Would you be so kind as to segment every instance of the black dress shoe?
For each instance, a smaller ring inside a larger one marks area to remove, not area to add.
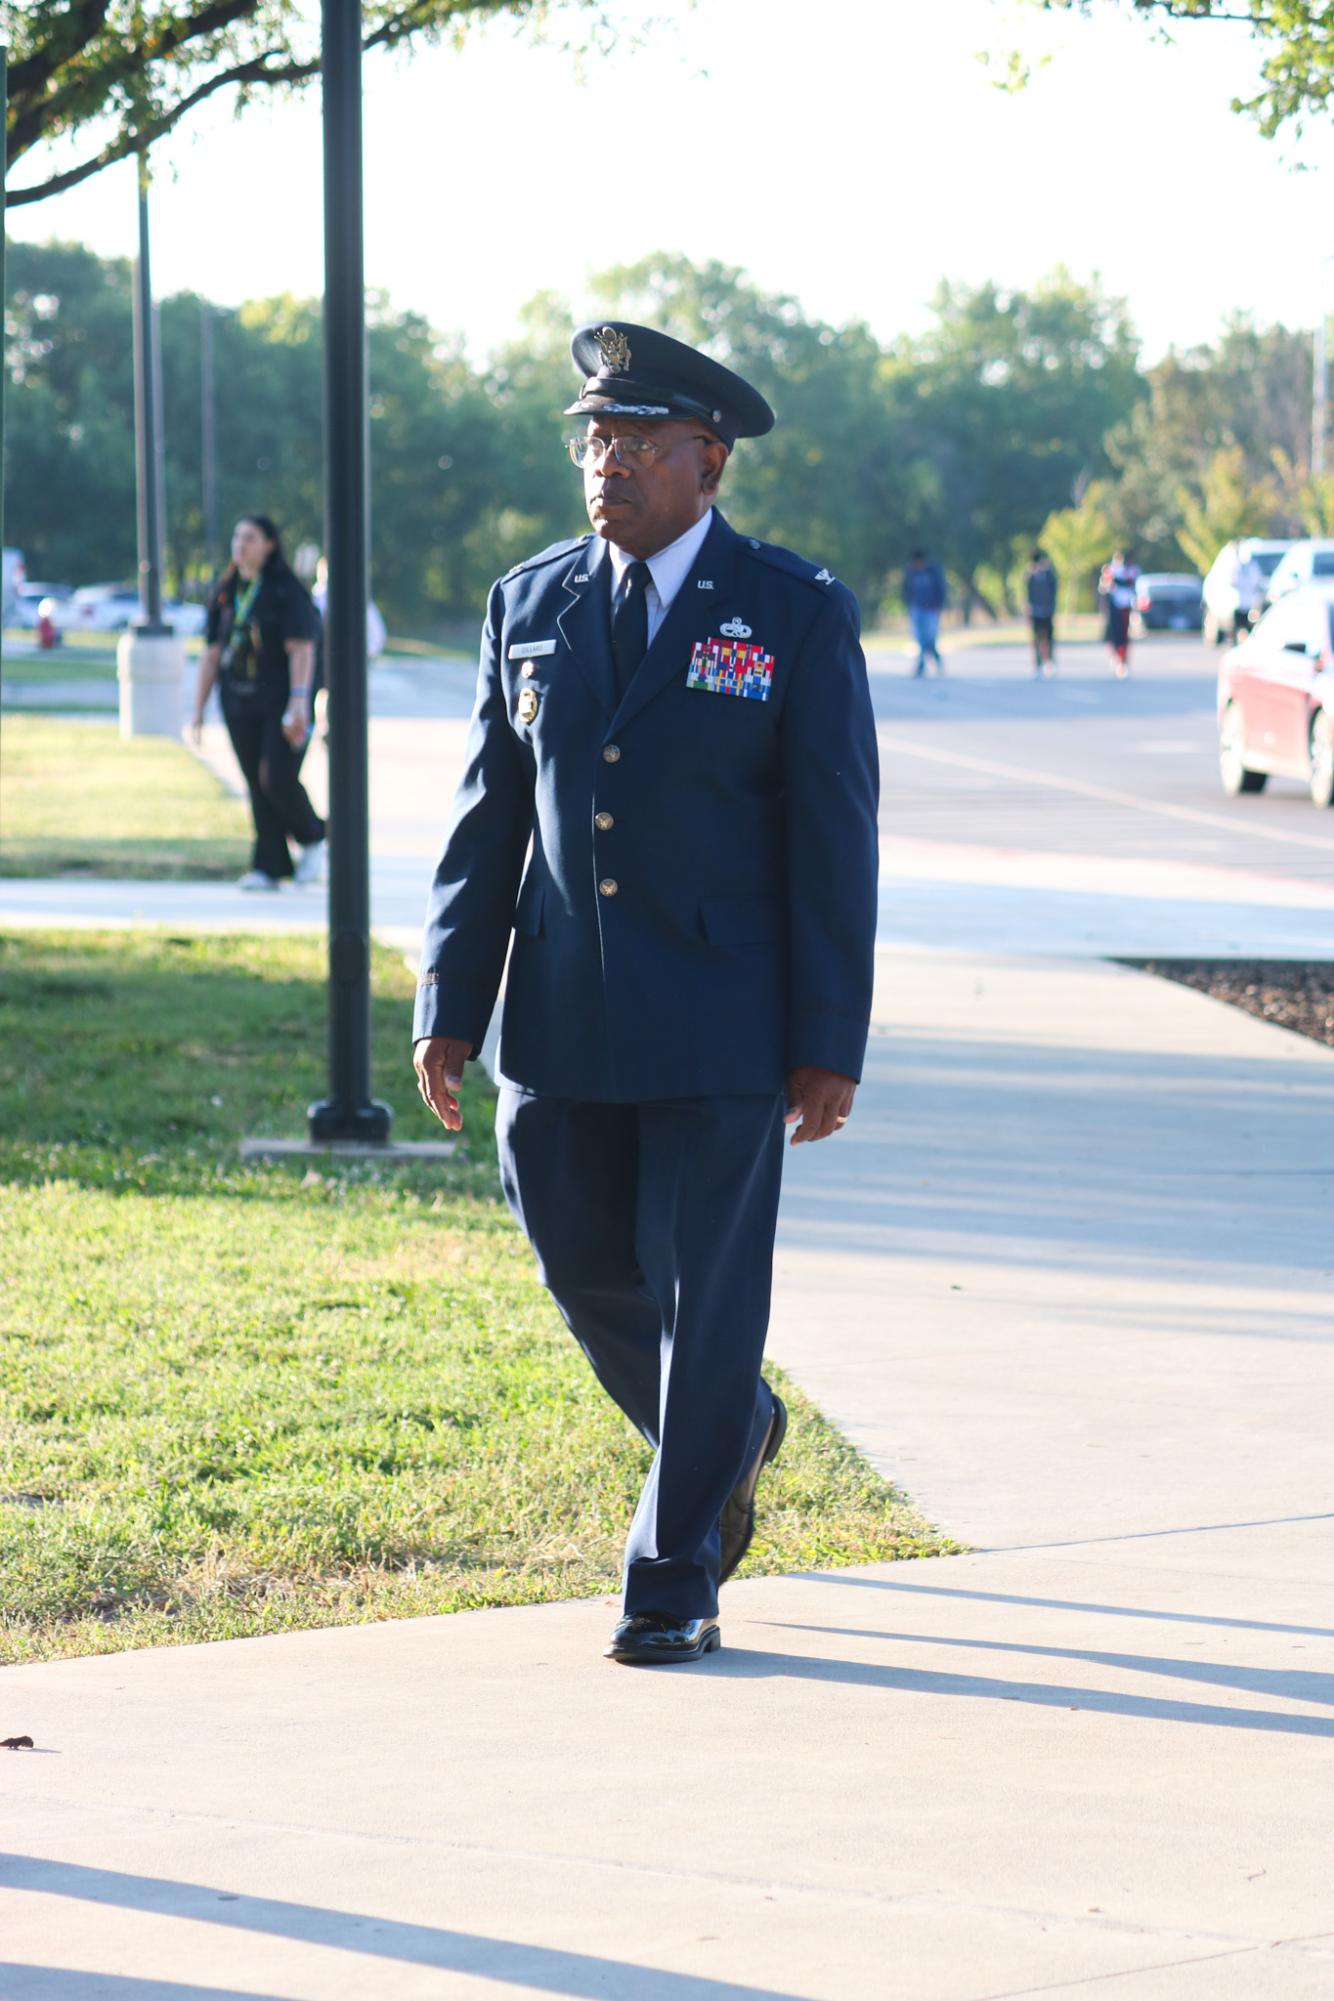
[[[776,1459],[783,1443],[787,1426],[787,1410],[782,1400],[773,1393],[773,1409],[769,1427],[762,1445],[725,1504],[720,1522],[721,1546],[720,1583],[725,1582],[737,1569],[749,1549],[755,1530],[754,1500],[759,1476],[764,1466]]]
[[[619,1621],[604,1652],[607,1657],[625,1664],[656,1665],[696,1660],[721,1647],[720,1629],[714,1619],[682,1619],[677,1616],[649,1611],[624,1617]]]

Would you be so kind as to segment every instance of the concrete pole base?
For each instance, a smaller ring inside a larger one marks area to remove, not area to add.
[[[130,629],[122,635],[117,648],[117,677],[119,685],[119,735],[124,739],[148,735],[179,737],[183,718],[183,695],[184,646],[173,633],[148,634]]]

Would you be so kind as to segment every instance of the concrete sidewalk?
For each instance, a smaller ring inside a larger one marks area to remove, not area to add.
[[[1130,2001],[1303,2001],[1334,1994],[1334,1903],[1327,1836],[1334,1765],[1330,1467],[1334,1055],[1189,992],[1101,965],[991,960],[892,950],[882,953],[877,1032],[855,1123],[839,1141],[791,1156],[772,1350],[862,1446],[975,1555],[727,1587],[722,1654],[694,1669],[633,1674],[598,1658],[613,1609],[603,1603],[527,1609],[6,1670],[0,1734],[30,1731],[40,1749],[2,1764],[3,1998],[162,2001],[556,1995],[661,2001],[983,2001],[1095,1991]]]

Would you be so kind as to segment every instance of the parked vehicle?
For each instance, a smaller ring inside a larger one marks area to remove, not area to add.
[[[137,589],[117,584],[99,584],[81,587],[74,592],[64,624],[66,630],[81,630],[99,632],[118,632],[124,630],[139,617],[140,603]]]
[[[1308,538],[1292,543],[1270,576],[1265,603],[1266,610],[1300,586],[1323,580],[1334,582],[1334,539]]]
[[[207,607],[194,601],[170,599],[163,602],[163,617],[178,637],[187,638],[200,636],[204,633],[207,621]]]
[[[1313,803],[1325,809],[1334,804],[1334,581],[1301,586],[1285,594],[1249,635],[1221,659],[1218,683],[1219,754],[1223,789],[1230,795],[1262,791],[1271,775],[1295,777],[1307,783]]]
[[[1281,560],[1293,545],[1291,540],[1252,537],[1226,543],[1209,569],[1203,584],[1204,609],[1202,630],[1207,643],[1222,645],[1238,637],[1242,623],[1251,624],[1259,615],[1261,606],[1247,607],[1245,621],[1241,620],[1237,576],[1241,565],[1253,562],[1261,573],[1265,588]]]
[[[54,608],[53,615],[57,626],[63,628],[64,616],[73,595],[72,586],[62,583],[24,582],[18,588],[12,614],[12,625],[29,630],[35,629],[41,604],[46,600],[51,600]]]
[[[1144,573],[1137,580],[1135,608],[1137,633],[1159,630],[1200,631],[1203,619],[1203,581],[1193,573]]]
[[[13,621],[17,594],[26,580],[25,562],[22,552],[15,548],[3,548],[3,566],[0,578],[0,623],[8,627]]]

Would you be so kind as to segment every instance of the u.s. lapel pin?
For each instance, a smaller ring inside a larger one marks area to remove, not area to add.
[[[524,725],[531,725],[537,717],[540,705],[540,695],[535,688],[528,686],[520,691],[517,704],[517,716]]]
[[[710,591],[714,589],[714,581],[701,578],[697,580],[697,589],[701,590]]]
[[[721,635],[728,638],[747,639],[752,636],[752,628],[738,618],[734,618],[718,627]]]

